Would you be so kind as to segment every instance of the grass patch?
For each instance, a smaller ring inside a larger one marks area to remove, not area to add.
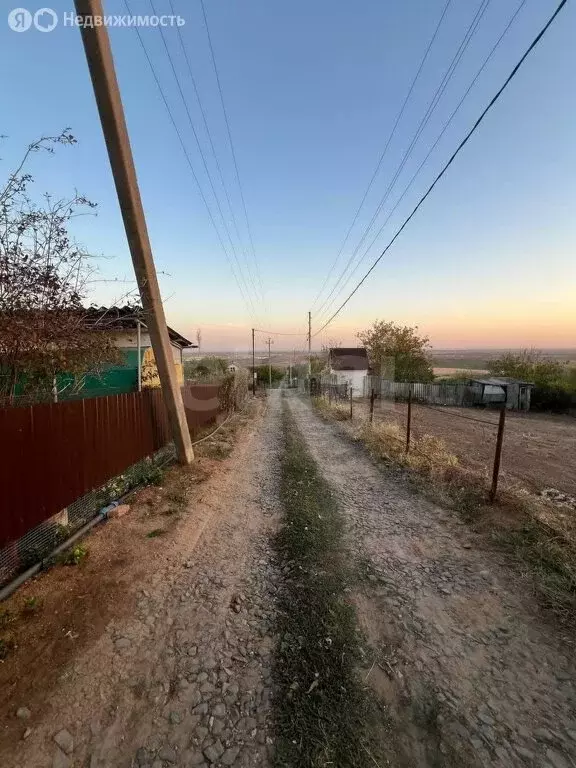
[[[156,528],[147,533],[146,536],[148,538],[155,538],[163,535],[166,533],[165,529],[160,528]]]
[[[61,554],[58,559],[58,564],[69,566],[78,566],[83,562],[88,555],[89,551],[88,548],[80,544],[75,546]]]
[[[537,598],[543,607],[551,610],[564,623],[576,624],[576,543],[572,531],[552,524],[555,519],[555,510],[544,500],[537,499],[519,488],[501,486],[495,504],[488,504],[489,476],[468,470],[460,465],[441,439],[427,435],[412,441],[410,454],[405,453],[405,433],[397,424],[388,422],[362,422],[356,435],[377,458],[396,464],[409,471],[408,476],[418,490],[442,505],[456,509],[471,527],[492,544],[506,552],[524,575],[529,575]]]
[[[196,453],[200,456],[218,460],[222,460],[228,458],[231,454],[234,446],[226,440],[222,439],[212,439],[200,445],[196,448]]]
[[[275,538],[275,548],[284,577],[280,592],[277,631],[280,638],[276,653],[274,673],[278,694],[276,715],[277,733],[275,763],[277,767],[319,768],[323,766],[337,766],[341,768],[364,767],[371,763],[375,750],[370,738],[370,724],[374,715],[373,705],[355,670],[361,661],[362,642],[358,632],[354,610],[345,597],[346,588],[353,578],[342,543],[343,523],[329,489],[308,452],[284,403],[283,418],[285,449],[281,469],[281,496],[285,512],[284,525]]]
[[[323,416],[333,418],[339,421],[345,421],[350,420],[350,408],[349,404],[344,404],[336,401],[332,402],[329,401],[323,397],[320,396],[312,398],[312,404]]]

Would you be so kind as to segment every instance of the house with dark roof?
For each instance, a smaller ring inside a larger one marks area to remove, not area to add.
[[[336,384],[347,384],[352,390],[353,396],[362,396],[364,388],[364,378],[370,373],[370,369],[367,351],[364,347],[348,348],[341,348],[330,348],[328,362],[329,372]]]
[[[92,395],[113,394],[138,390],[140,388],[155,388],[160,386],[159,378],[144,312],[140,307],[92,307],[85,311],[85,323],[96,331],[104,331],[111,336],[114,344],[121,352],[121,362],[110,366],[96,377],[88,377],[82,389],[83,396],[88,397]],[[182,351],[187,348],[196,348],[198,346],[168,325],[168,331],[178,382],[184,384]]]

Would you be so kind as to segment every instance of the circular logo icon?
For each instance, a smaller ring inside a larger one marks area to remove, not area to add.
[[[58,25],[58,17],[55,11],[50,8],[40,8],[34,15],[34,24],[37,30],[44,32],[50,32]]]
[[[28,31],[32,24],[32,15],[26,8],[15,8],[8,13],[8,25],[13,31],[20,32]]]

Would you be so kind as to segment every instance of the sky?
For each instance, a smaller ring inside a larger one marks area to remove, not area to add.
[[[276,348],[304,348],[308,310],[312,309],[313,334],[329,318],[396,231],[557,5],[557,0],[491,0],[371,232],[384,228],[333,307],[322,306],[383,196],[482,0],[452,0],[371,190],[335,268],[331,270],[444,7],[446,0],[322,0],[282,3],[275,0],[204,0],[255,252],[253,257],[199,0],[171,0],[174,11],[186,21],[180,29],[238,228],[237,237],[175,26],[164,31],[187,105],[182,100],[158,28],[142,28],[141,34],[229,256],[224,254],[133,27],[110,27],[110,37],[168,323],[192,339],[200,327],[205,350],[248,349],[252,327],[299,336],[273,336]],[[354,345],[356,333],[380,318],[418,326],[437,348],[576,347],[574,192],[576,173],[576,103],[574,95],[576,4],[571,1],[398,240],[332,324],[312,340],[314,349],[333,340]],[[32,140],[70,127],[79,144],[32,158],[33,195],[67,196],[76,189],[98,204],[97,215],[75,219],[72,233],[98,261],[101,282],[92,283],[88,301],[112,303],[134,288],[132,266],[78,28],[62,26],[63,13],[74,10],[68,0],[49,0],[61,20],[52,32],[12,32],[5,19],[14,4],[3,1],[0,22],[1,104],[0,178],[5,179]],[[412,186],[389,215],[497,39],[521,4],[517,17]],[[188,107],[232,239],[244,277],[233,278],[234,259],[187,116]],[[106,14],[126,14],[125,0],[104,0]],[[150,0],[128,0],[133,14],[152,14]],[[157,13],[171,14],[170,0],[153,0]],[[268,334],[256,333],[258,347]],[[42,4],[24,5],[34,13]]]

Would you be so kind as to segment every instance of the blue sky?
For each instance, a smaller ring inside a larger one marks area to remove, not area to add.
[[[278,331],[305,330],[306,314],[337,253],[442,10],[445,0],[292,2],[205,0],[267,304],[256,300],[261,323]],[[366,284],[321,338],[352,342],[355,333],[378,317],[418,324],[439,347],[576,346],[574,204],[576,106],[573,95],[575,6],[570,3],[448,173]],[[252,322],[215,235],[133,29],[113,28],[110,33],[150,233],[158,268],[169,322],[186,334],[201,326],[207,348],[247,348]],[[36,191],[64,195],[76,188],[99,204],[98,217],[77,220],[74,232],[90,251],[112,257],[102,262],[102,278],[131,277],[131,264],[78,30],[60,25],[52,32],[13,33],[2,20],[0,42],[3,68],[1,133],[7,136],[0,147],[0,169],[5,178],[31,140],[69,125],[80,143],[53,156],[36,156],[31,167]],[[557,4],[555,0],[527,0],[517,19],[419,177],[368,256],[366,267],[390,238]],[[481,1],[452,0],[442,28],[349,243],[356,244]],[[520,1],[493,0],[389,200],[396,201]],[[187,24],[181,28],[238,221],[243,226],[243,216],[198,0],[172,0]],[[142,33],[206,194],[209,188],[157,28]],[[210,166],[214,168],[175,29],[165,32]],[[107,302],[123,293],[128,285],[96,284],[94,300]],[[133,13],[152,13],[148,0],[131,0]],[[125,13],[123,1],[106,0],[106,13]],[[72,3],[52,0],[51,5],[59,14],[72,10]],[[168,0],[154,0],[158,12],[170,13]]]

